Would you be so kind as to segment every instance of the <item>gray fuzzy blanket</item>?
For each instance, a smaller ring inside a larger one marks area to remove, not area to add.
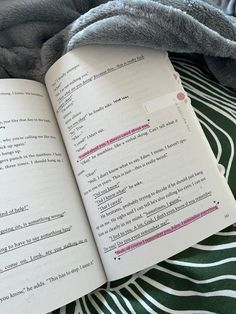
[[[68,51],[79,46],[91,44],[107,44],[138,45],[151,47],[179,53],[192,53],[204,55],[209,67],[220,82],[236,90],[236,20],[235,16],[236,8],[236,0],[215,1],[211,0],[204,1],[196,0],[157,0],[153,1],[137,0],[118,0],[112,1],[98,0],[1,0],[0,5],[0,78],[15,77],[32,79],[43,81],[45,73],[50,66],[61,56]]]

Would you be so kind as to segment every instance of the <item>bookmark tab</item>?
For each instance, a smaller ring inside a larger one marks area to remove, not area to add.
[[[174,92],[166,94],[157,98],[150,100],[147,102],[143,104],[143,106],[145,110],[148,114],[167,108],[167,107],[175,105],[176,103],[185,102],[186,102],[187,98],[187,97],[186,93],[181,90],[181,91]]]

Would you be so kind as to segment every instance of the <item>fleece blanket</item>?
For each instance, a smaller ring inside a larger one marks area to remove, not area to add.
[[[171,58],[176,70],[180,73],[186,90],[192,99],[192,103],[219,162],[223,164],[226,178],[235,194],[236,170],[236,159],[234,154],[236,139],[236,0],[230,0],[152,0],[117,0],[111,1],[97,0],[3,0],[0,3],[0,78],[14,77],[31,79],[42,81],[47,70],[58,58],[68,51],[82,45],[98,44],[138,45],[167,50],[174,53]],[[216,313],[229,314],[234,313],[236,300],[236,232],[233,225],[225,230],[178,255],[149,269],[118,282],[110,283],[93,293],[54,312],[67,314],[96,313],[186,313],[191,314]]]
[[[78,46],[89,44],[117,44],[140,45],[182,53],[196,53],[205,55],[209,67],[221,82],[232,88],[236,88],[236,38],[235,5],[235,0],[224,0],[218,1],[208,0],[204,1],[196,0],[157,0],[153,1],[139,0],[120,0],[114,1],[94,0],[3,0],[0,4],[0,77],[15,77],[28,78],[43,81],[45,73],[51,64],[57,60],[62,54]]]

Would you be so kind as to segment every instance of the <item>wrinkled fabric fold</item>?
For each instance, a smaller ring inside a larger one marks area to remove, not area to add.
[[[226,1],[158,0],[154,1],[136,0],[93,1],[75,0],[33,0],[29,1],[3,0],[0,5],[0,78],[12,77],[32,79],[43,82],[45,73],[52,64],[65,53],[79,46],[101,44],[134,45],[144,46],[173,52],[202,54],[214,74],[221,83],[236,90],[236,34],[235,1]]]

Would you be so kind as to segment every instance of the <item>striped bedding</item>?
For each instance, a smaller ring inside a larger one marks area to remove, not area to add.
[[[112,313],[145,313],[202,314],[213,313],[232,314],[236,313],[236,227],[231,226],[175,256],[161,263],[143,271],[115,282],[109,283],[98,290],[64,307],[53,312],[53,314]],[[236,93],[219,85],[205,65],[200,65],[192,59],[172,56],[171,59],[176,70],[180,75],[182,82],[192,101],[193,106],[203,129],[220,164],[223,165],[224,174],[235,196],[236,194],[236,159],[235,155],[236,133]]]

